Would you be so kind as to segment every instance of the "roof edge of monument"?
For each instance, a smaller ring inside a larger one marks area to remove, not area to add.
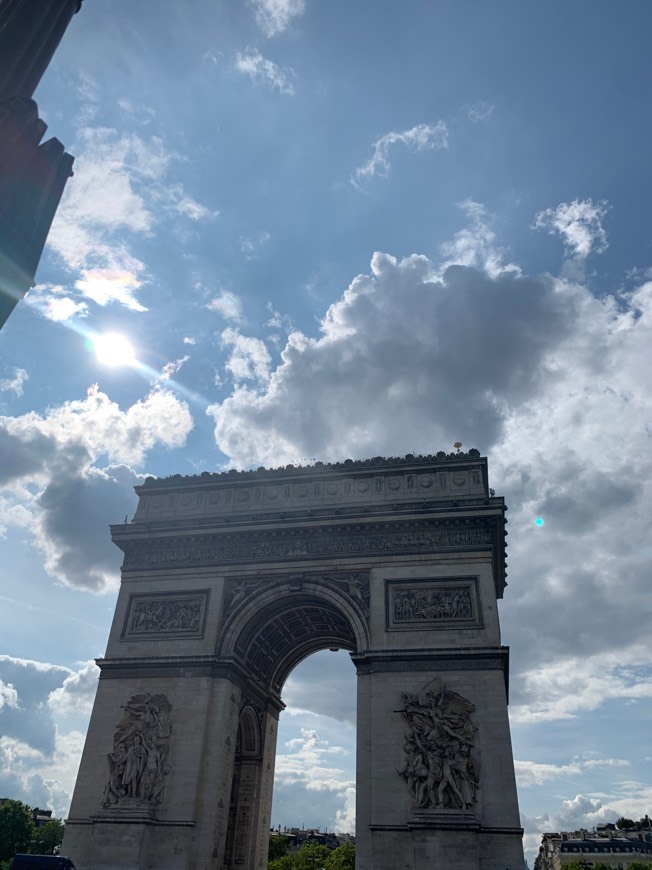
[[[479,450],[472,448],[467,453],[458,451],[448,453],[440,451],[433,455],[407,454],[402,457],[386,457],[378,456],[367,459],[349,459],[339,462],[323,462],[319,461],[309,465],[290,464],[274,468],[261,467],[247,470],[230,469],[222,472],[204,472],[193,475],[176,474],[162,478],[147,477],[141,486],[164,485],[179,483],[204,483],[211,479],[227,480],[236,478],[265,477],[273,478],[290,473],[310,474],[327,470],[340,471],[390,465],[414,465],[458,460],[476,460],[482,458]]]

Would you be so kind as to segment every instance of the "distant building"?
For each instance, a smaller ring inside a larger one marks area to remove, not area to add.
[[[34,825],[39,828],[52,821],[52,810],[42,809],[33,806],[30,811]],[[15,799],[7,798],[0,798],[0,805]]]
[[[289,841],[291,849],[298,848],[309,842],[316,842],[332,849],[336,849],[345,842],[354,841],[355,838],[348,834],[340,835],[334,833],[322,832],[318,829],[300,829],[296,827],[284,828],[281,832],[280,825],[278,829],[271,829],[270,836],[285,836]]]
[[[52,819],[52,810],[41,809],[35,806],[31,811],[33,821],[36,827],[41,827],[53,820]]]
[[[574,861],[585,860],[588,868],[600,862],[618,870],[626,870],[634,862],[652,862],[652,836],[649,832],[639,831],[617,832],[619,836],[614,836],[611,827],[601,826],[601,833],[589,833],[585,831],[554,833],[544,833],[537,858],[534,865],[534,870],[559,870]]]

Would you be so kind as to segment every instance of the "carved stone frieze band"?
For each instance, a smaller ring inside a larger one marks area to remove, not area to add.
[[[342,465],[339,470],[333,468],[291,469],[289,474],[284,471],[201,476],[192,478],[175,477],[161,480],[149,479],[144,486],[138,488],[140,497],[136,521],[177,519],[194,516],[233,516],[254,510],[263,514],[280,510],[327,508],[332,505],[381,505],[390,502],[402,503],[415,498],[438,500],[455,498],[486,497],[488,493],[482,465],[471,456],[465,457],[455,455],[451,461],[435,464],[416,459],[390,466],[376,465]]]
[[[386,603],[387,627],[391,630],[454,628],[482,628],[482,616],[479,602],[478,581],[477,577],[428,578],[409,581],[386,581]]]
[[[202,636],[204,628],[209,590],[202,590],[196,593],[188,594],[177,592],[155,595],[135,594],[130,596],[122,634],[123,639],[145,639],[155,636]]]
[[[433,523],[410,523],[408,528],[379,530],[373,527],[332,527],[328,529],[309,529],[256,536],[251,533],[200,537],[195,537],[192,541],[176,540],[164,547],[144,546],[137,542],[120,542],[125,551],[124,571],[161,566],[269,561],[283,561],[344,556],[370,556],[392,553],[416,553],[435,550],[442,551],[486,548],[496,541],[491,529],[467,527],[442,528]]]

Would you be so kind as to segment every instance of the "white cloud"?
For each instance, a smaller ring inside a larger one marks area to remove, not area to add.
[[[50,709],[56,714],[79,713],[90,716],[96,692],[99,675],[99,669],[94,661],[87,661],[79,670],[72,673],[64,680],[62,685],[50,692],[47,702]]]
[[[308,728],[300,728],[301,736],[286,742],[285,747],[290,752],[284,752],[281,748],[277,753],[275,772],[275,787],[300,785],[309,792],[332,792],[340,796],[345,796],[348,790],[355,788],[355,783],[346,776],[342,766],[337,760],[348,757],[348,751],[337,745],[332,745],[327,741],[322,739],[316,730]]]
[[[134,117],[144,125],[148,125],[156,114],[156,110],[151,106],[143,103],[136,103],[130,98],[123,97],[117,100],[117,105],[124,111]]]
[[[605,200],[594,203],[591,199],[560,203],[555,209],[549,208],[538,213],[535,217],[534,229],[547,229],[551,235],[558,234],[563,240],[569,255],[579,259],[584,259],[592,253],[603,253],[608,246],[606,232],[601,223],[610,208]]]
[[[515,760],[514,764],[518,788],[527,788],[571,776],[577,777],[582,775],[585,770],[614,767],[622,768],[631,766],[630,762],[624,759],[576,758],[569,763],[558,765],[554,764]]]
[[[157,383],[162,382],[169,381],[182,367],[190,358],[188,354],[176,360],[168,362],[164,365],[158,378],[157,379]]]
[[[135,264],[133,270],[99,269],[82,269],[80,278],[75,281],[75,288],[86,298],[101,306],[116,302],[133,311],[142,312],[148,310],[137,301],[134,294],[143,283],[137,276],[141,270],[139,265]]]
[[[474,123],[482,122],[488,120],[493,114],[495,107],[493,103],[487,100],[482,100],[465,106],[466,113],[470,120]]]
[[[66,268],[77,277],[73,281],[74,288],[40,284],[40,294],[32,302],[44,316],[54,320],[68,320],[88,312],[87,300],[101,306],[117,304],[138,312],[147,311],[135,294],[149,277],[147,267],[132,251],[138,237],[150,237],[167,214],[176,213],[195,222],[215,217],[217,213],[196,201],[180,184],[167,181],[172,164],[180,159],[160,137],[121,133],[111,128],[87,126],[78,131],[74,177],[67,185],[48,237],[48,245],[61,259]]]
[[[440,248],[443,260],[439,267],[439,273],[443,274],[448,267],[454,265],[470,266],[481,270],[494,278],[504,272],[520,273],[520,269],[514,264],[504,262],[504,252],[497,244],[496,235],[491,225],[494,218],[482,204],[469,199],[457,204],[469,221],[469,225],[457,232],[452,240],[442,244]]]
[[[515,722],[530,722],[549,721],[576,718],[580,713],[594,711],[606,702],[612,700],[627,701],[652,698],[652,686],[648,669],[644,667],[637,673],[637,668],[649,662],[650,652],[646,645],[640,643],[631,645],[627,652],[600,652],[580,658],[565,655],[557,661],[531,668],[526,663],[520,677],[521,685],[518,698],[511,704],[511,719]],[[626,664],[632,664],[628,670]]]
[[[181,215],[187,217],[194,222],[216,218],[219,214],[219,211],[210,209],[198,202],[186,192],[181,184],[173,184],[164,188],[162,198],[169,200],[170,205],[168,206]]]
[[[6,705],[7,707],[18,708],[18,694],[14,686],[10,683],[5,683],[0,679],[0,710]]]
[[[21,396],[23,393],[23,385],[29,378],[29,377],[25,369],[19,367],[13,368],[13,374],[6,378],[0,378],[0,392],[12,392],[16,396]]]
[[[300,17],[305,12],[305,0],[250,0],[255,10],[256,22],[265,36],[269,38],[277,35],[285,31],[293,19]]]
[[[219,295],[210,300],[206,305],[207,309],[218,313],[227,320],[230,320],[236,323],[240,323],[243,318],[243,312],[242,299],[230,290],[222,290]]]
[[[259,248],[268,242],[272,236],[267,232],[263,232],[255,237],[240,237],[240,248],[248,260],[254,259],[257,257]]]
[[[76,302],[65,294],[69,291],[61,285],[42,284],[35,287],[26,297],[26,302],[34,307],[47,319],[57,322],[64,322],[72,320],[78,317],[85,317],[88,313],[88,305],[84,302]]]
[[[230,347],[231,350],[224,367],[231,375],[236,383],[246,380],[253,381],[258,384],[265,384],[269,379],[269,369],[271,357],[263,341],[254,337],[243,336],[237,329],[227,328],[221,333],[221,342],[223,347]]]
[[[372,157],[363,165],[355,169],[350,178],[351,183],[356,187],[376,176],[386,177],[389,173],[390,165],[389,154],[395,146],[400,145],[415,151],[419,151],[435,149],[444,149],[448,147],[448,128],[445,122],[439,121],[435,124],[420,124],[406,130],[389,132],[381,137],[374,143]]]
[[[235,64],[235,69],[240,72],[249,76],[252,81],[264,83],[284,94],[291,96],[296,92],[291,79],[295,75],[291,69],[284,71],[274,62],[266,58],[257,50],[251,50],[246,53],[237,53]]]
[[[100,591],[117,583],[120,555],[110,542],[106,530],[109,523],[120,521],[134,506],[133,486],[141,477],[132,467],[142,464],[148,451],[157,446],[172,448],[182,446],[193,424],[187,406],[167,390],[154,389],[143,399],[123,411],[97,388],[92,388],[84,400],[67,402],[41,415],[30,413],[17,417],[0,417],[0,445],[5,461],[0,472],[0,486],[3,490],[2,510],[7,522],[20,522],[44,556],[46,570],[66,584]]]

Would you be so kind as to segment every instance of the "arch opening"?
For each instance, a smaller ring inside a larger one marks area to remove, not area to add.
[[[335,651],[322,649],[302,660],[290,673],[281,692],[286,707],[279,717],[271,814],[272,827],[275,831],[301,837],[311,830],[319,832],[319,838],[335,846],[334,833],[355,834],[357,704],[356,671],[347,650]],[[295,826],[300,832],[290,831]]]
[[[355,608],[337,598],[333,590],[307,589],[304,584],[303,589],[285,589],[281,594],[253,596],[230,614],[230,625],[222,651],[236,658],[278,711],[282,691],[291,673],[314,654],[331,650],[354,653],[360,649],[360,638],[365,636],[356,620]],[[247,860],[248,843],[254,830],[269,829],[272,824],[270,812],[276,787],[273,782],[278,742],[279,714],[245,702],[240,710],[230,803],[226,853],[229,861]],[[351,769],[346,773],[337,770],[342,781],[332,798],[339,802],[337,809],[353,811],[355,799],[355,774]],[[314,720],[305,730],[313,744],[321,740],[314,727]],[[355,744],[355,702],[349,733],[349,743]],[[318,824],[333,823],[336,810],[332,810]],[[355,766],[355,750],[346,749],[348,764]],[[295,747],[301,746],[301,726],[294,733]],[[355,673],[350,657],[345,657],[351,679]],[[325,751],[323,746],[312,746],[312,752],[318,756]],[[281,736],[281,746],[294,738]],[[327,710],[323,709],[315,715],[328,716]],[[323,779],[332,783],[332,771]],[[314,792],[315,783],[305,783]],[[348,808],[338,806],[348,799]],[[256,819],[257,812],[254,806],[259,806],[260,818]],[[335,675],[330,691],[339,679]],[[323,684],[324,671],[322,667],[321,678]],[[282,722],[290,722],[287,715]],[[268,795],[258,800],[255,796]],[[260,751],[255,750],[259,740]]]

